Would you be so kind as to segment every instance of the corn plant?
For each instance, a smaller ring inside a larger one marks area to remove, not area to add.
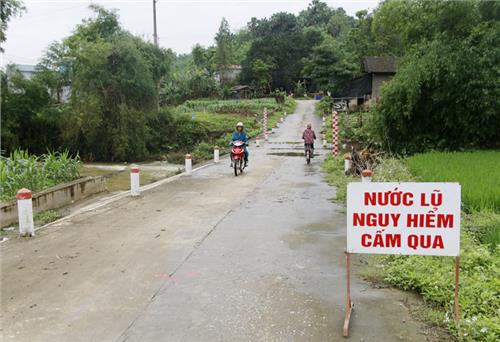
[[[33,191],[39,191],[57,184],[73,180],[79,178],[79,170],[81,163],[78,155],[72,157],[68,151],[62,152],[49,152],[40,156],[30,155],[28,151],[16,150],[10,153],[9,157],[0,157],[0,200],[7,200],[13,199],[18,190],[22,188],[27,188]]]

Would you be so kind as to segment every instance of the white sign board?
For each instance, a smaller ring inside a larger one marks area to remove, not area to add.
[[[349,183],[347,190],[347,252],[352,253],[422,255],[451,256],[458,256],[460,249],[460,215],[461,189],[458,183],[375,183]]]

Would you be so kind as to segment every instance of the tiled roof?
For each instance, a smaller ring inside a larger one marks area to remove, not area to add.
[[[397,68],[396,58],[391,56],[386,56],[382,57],[365,57],[363,60],[363,71],[369,73],[396,73],[396,66]]]

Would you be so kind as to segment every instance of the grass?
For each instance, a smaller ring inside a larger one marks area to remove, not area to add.
[[[460,294],[461,320],[457,325],[453,319],[453,294],[454,260],[446,257],[402,256],[368,256],[372,269],[368,273],[371,280],[384,282],[402,289],[419,292],[428,306],[428,314],[422,313],[418,316],[427,316],[433,325],[446,327],[458,341],[500,341],[500,248],[498,244],[492,244],[490,235],[498,234],[500,215],[491,202],[497,199],[477,194],[462,198],[469,203],[463,207],[476,209],[464,212],[462,216]],[[482,160],[482,167],[492,167],[484,164],[484,160],[491,160],[492,153],[480,151],[468,154],[451,154],[446,156],[445,160],[449,161],[450,167],[443,166],[440,160],[435,160],[435,153],[430,153],[428,169],[436,169],[436,172],[410,172],[409,161],[386,157],[374,170],[373,181],[458,181],[473,194],[475,181],[470,175],[474,172],[464,171],[464,176],[453,167],[457,163],[449,160],[455,155],[461,162],[466,155],[472,161]],[[336,201],[345,203],[346,187],[349,182],[360,180],[344,175],[342,158],[335,159],[328,157],[324,164],[328,182],[337,187]],[[426,159],[424,155],[415,157],[420,161]],[[477,183],[482,183],[481,178],[476,178]],[[439,163],[438,167],[429,163]],[[462,168],[468,167],[462,164]]]
[[[18,190],[22,188],[27,188],[35,192],[52,186],[79,178],[80,161],[78,156],[73,157],[67,152],[52,152],[39,156],[30,155],[27,151],[17,150],[11,153],[9,157],[1,157],[0,162],[0,200],[4,201],[14,199]]]
[[[54,210],[48,210],[40,212],[34,215],[34,220],[37,224],[41,226],[54,221],[62,217],[62,216],[58,211]]]
[[[464,206],[467,211],[487,210],[500,212],[500,151],[476,151],[474,152],[455,152],[451,153],[441,152],[433,152],[414,155],[406,159],[405,162],[411,172],[420,180],[435,182],[460,182],[462,190],[462,198]]]

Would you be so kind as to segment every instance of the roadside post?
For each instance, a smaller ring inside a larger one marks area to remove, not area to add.
[[[323,133],[322,136],[322,145],[325,149],[327,145],[326,133]]]
[[[335,159],[338,156],[339,152],[338,147],[338,114],[336,111],[332,111],[332,154]]]
[[[216,146],[214,148],[214,163],[218,163],[220,158],[219,157],[219,148],[220,147]]]
[[[280,118],[280,122],[283,123],[284,122],[284,118],[282,115]]]
[[[351,167],[352,162],[351,159],[350,155],[346,155],[344,159],[344,172],[347,173]]]
[[[18,219],[20,236],[28,236],[33,237],[35,234],[34,228],[33,213],[32,198],[32,194],[31,190],[25,188],[21,188],[16,194],[18,214]]]
[[[268,139],[267,131],[268,123],[268,112],[266,106],[263,111],[263,131],[265,138],[266,142]]]
[[[260,141],[257,137],[256,140],[256,147],[260,147]]]
[[[185,157],[185,172],[187,176],[191,175],[192,171],[192,156],[190,154],[186,154]]]
[[[367,169],[366,169],[362,171],[361,178],[362,182],[371,182],[372,172],[371,170]]]
[[[421,183],[411,182],[405,183],[357,182],[348,184],[347,191],[347,248],[345,253],[346,257],[346,301],[345,318],[343,328],[343,336],[347,337],[349,333],[349,326],[353,304],[351,299],[350,282],[350,254],[378,254],[401,255],[446,256],[455,258],[454,297],[454,320],[459,321],[460,224],[461,188],[459,183]]]
[[[140,194],[139,185],[140,187],[140,170],[138,166],[131,166],[130,171],[130,179],[131,185],[130,190],[131,188],[131,196],[139,196]]]

